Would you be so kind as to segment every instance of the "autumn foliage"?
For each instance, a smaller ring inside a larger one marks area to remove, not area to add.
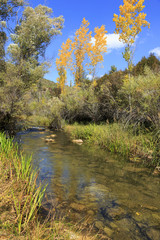
[[[136,36],[141,32],[142,27],[148,26],[149,28],[150,24],[144,19],[146,18],[146,14],[142,12],[140,12],[144,9],[145,5],[143,5],[144,1],[145,0],[123,0],[124,5],[120,5],[119,10],[120,10],[120,14],[119,16],[115,14],[114,15],[113,21],[115,22],[116,26],[116,33],[120,33],[120,40],[121,40],[125,43],[129,44],[133,44],[135,41]]]
[[[56,64],[59,75],[61,74],[59,70],[63,68],[64,69],[70,69],[74,75],[75,85],[78,86],[81,84],[85,70],[84,67],[88,66],[89,73],[92,73],[94,77],[95,75],[95,71],[97,64],[103,62],[103,54],[107,51],[106,44],[106,35],[107,31],[105,31],[105,27],[103,24],[100,28],[96,27],[94,31],[95,33],[94,38],[92,38],[92,33],[89,29],[89,22],[84,18],[80,27],[75,33],[75,35],[73,41],[69,39],[64,43],[63,43],[58,55],[60,57],[56,59]],[[57,80],[59,85],[61,89],[62,92],[64,88],[65,81],[61,81],[62,78],[59,77]]]
[[[134,43],[137,35],[141,32],[142,28],[146,26],[150,27],[150,23],[145,20],[146,16],[147,15],[141,11],[144,9],[145,5],[143,5],[144,1],[145,0],[123,0],[124,5],[120,5],[119,9],[120,11],[120,15],[114,14],[113,22],[114,21],[116,25],[116,30],[115,30],[117,34],[120,34],[119,39],[126,44],[127,44],[127,46],[123,55],[123,56],[128,63],[128,69],[132,64],[131,58],[133,53],[131,50],[131,47]]]
[[[66,82],[67,77],[66,76],[66,69],[71,66],[72,60],[72,41],[68,38],[66,42],[62,44],[61,50],[59,50],[59,58],[56,59],[56,65],[59,76],[57,79],[58,84],[62,92],[64,91],[64,86]]]
[[[98,63],[102,63],[104,59],[103,60],[103,55],[106,51],[107,53],[107,47],[106,42],[107,44],[107,38],[106,34],[107,32],[104,25],[103,25],[99,28],[100,27],[96,27],[94,30],[95,34],[94,38],[94,42],[91,46],[89,53],[88,52],[90,59],[90,66],[94,68],[93,69],[91,73],[93,74],[93,78],[95,77],[95,73],[96,67]]]

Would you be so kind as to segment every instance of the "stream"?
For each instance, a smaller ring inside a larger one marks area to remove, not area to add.
[[[121,157],[109,153],[97,147],[85,144],[79,145],[72,143],[68,136],[64,132],[38,131],[28,131],[17,133],[18,140],[25,154],[32,154],[33,158],[33,167],[39,169],[39,179],[47,184],[47,192],[48,202],[45,206],[55,206],[62,215],[65,214],[72,221],[82,223],[88,227],[93,225],[96,230],[102,231],[103,234],[114,240],[160,240],[160,177],[152,175],[151,170],[138,164],[124,161]],[[57,134],[54,138],[55,142],[46,142],[45,139],[52,134]]]

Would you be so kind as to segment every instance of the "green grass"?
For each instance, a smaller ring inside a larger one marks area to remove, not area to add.
[[[3,176],[3,180],[7,180],[5,183],[10,185],[10,190],[2,197],[10,199],[16,217],[15,222],[15,228],[17,233],[20,234],[24,230],[25,230],[29,223],[33,220],[36,215],[38,209],[41,205],[46,186],[45,187],[40,184],[37,188],[36,182],[37,176],[37,172],[32,170],[31,161],[31,157],[26,157],[21,154],[18,154],[18,146],[13,141],[13,139],[7,139],[4,134],[0,134],[0,153],[1,169],[3,169],[5,173]]]
[[[143,134],[135,135],[130,131],[124,129],[123,125],[115,123],[111,124],[99,125],[92,124],[88,125],[80,125],[76,124],[72,125],[65,125],[65,131],[70,134],[72,139],[82,139],[88,142],[99,146],[113,153],[117,153],[123,156],[127,160],[133,160],[140,159],[145,160],[146,163],[150,165],[159,165],[158,159],[156,159],[157,155],[155,153],[156,143],[152,134]]]

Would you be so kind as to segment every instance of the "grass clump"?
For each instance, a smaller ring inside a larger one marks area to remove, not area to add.
[[[21,154],[18,154],[18,145],[13,143],[13,139],[6,139],[5,134],[0,134],[0,144],[1,150],[0,154],[1,168],[4,173],[4,175],[1,171],[1,180],[5,181],[8,186],[7,191],[3,191],[1,198],[3,198],[3,201],[1,203],[13,208],[13,210],[15,217],[15,223],[14,228],[16,233],[19,234],[26,229],[29,223],[33,220],[37,213],[38,208],[40,208],[45,190],[46,187],[44,187],[40,184],[37,188],[36,182],[37,176],[37,171],[32,171],[31,162],[31,157],[26,157]]]
[[[76,124],[72,125],[68,125],[65,127],[65,131],[70,134],[72,139],[80,138],[87,141],[89,143],[97,145],[108,150],[113,153],[118,153],[128,160],[145,160],[146,163],[150,165],[157,165],[159,164],[157,155],[156,150],[158,142],[154,140],[152,133],[134,135],[132,131],[125,129],[123,125],[116,123],[111,124],[97,125],[94,124],[86,125],[78,125]]]

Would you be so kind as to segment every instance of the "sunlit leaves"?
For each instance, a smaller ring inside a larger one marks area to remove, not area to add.
[[[66,69],[64,67],[60,67],[59,69],[58,67],[58,71],[59,77],[56,79],[60,88],[62,93],[64,92],[64,88],[66,81],[67,78],[66,73]]]
[[[75,33],[74,40],[72,44],[72,48],[74,52],[73,73],[75,78],[75,82],[77,86],[78,85],[80,80],[82,79],[83,73],[84,72],[83,67],[83,63],[85,59],[85,56],[88,52],[90,45],[91,37],[91,33],[89,30],[88,25],[89,27],[89,22],[84,18],[80,27]]]
[[[141,11],[144,9],[145,5],[143,5],[144,1],[145,0],[123,0],[124,5],[120,5],[119,10],[120,10],[120,14],[119,16],[115,14],[114,15],[113,21],[115,22],[116,26],[116,33],[120,34],[120,35],[119,39],[126,44],[129,49],[124,56],[125,59],[128,63],[128,67],[130,64],[128,59],[128,55],[131,47],[135,41],[137,35],[141,32],[142,28],[143,27],[148,26],[146,27],[150,27],[150,24],[145,20],[146,16],[147,15]]]
[[[103,62],[103,55],[106,51],[107,53],[107,38],[106,34],[107,32],[104,25],[103,24],[100,28],[98,27],[97,26],[94,30],[95,34],[94,39],[94,44],[92,44],[88,52],[88,54],[90,58],[90,66],[94,67],[93,68],[93,72],[92,70],[93,75],[93,79],[95,76],[95,72],[97,64]]]
[[[68,68],[66,67],[70,67],[72,60],[72,41],[68,38],[66,42],[67,43],[62,43],[61,49],[60,49],[58,54],[59,58],[56,59],[56,63],[57,69],[58,69],[63,66],[63,67]]]
[[[136,36],[141,32],[141,28],[147,26],[149,27],[151,25],[145,20],[146,14],[141,12],[145,6],[143,5],[144,1],[145,0],[123,0],[124,5],[119,6],[120,14],[119,16],[115,14],[114,15],[113,21],[115,22],[116,26],[116,33],[120,33],[120,40],[121,40],[125,43],[129,44],[133,44],[135,41]]]
[[[58,85],[60,88],[62,93],[64,90],[64,86],[66,82],[67,77],[66,74],[66,70],[67,68],[71,68],[72,62],[72,41],[69,39],[67,39],[66,43],[62,43],[61,50],[60,48],[58,55],[60,57],[56,59],[56,65],[59,76],[57,79]]]
[[[79,86],[82,82],[84,73],[86,72],[85,66],[89,66],[89,71],[94,77],[95,75],[95,69],[98,63],[101,63],[103,60],[103,54],[107,51],[106,44],[106,35],[107,31],[105,31],[105,26],[103,25],[99,28],[100,27],[96,27],[94,31],[95,33],[94,37],[92,37],[92,33],[89,29],[89,22],[84,18],[80,27],[75,33],[73,40],[69,39],[64,43],[63,43],[58,55],[59,56],[56,60],[56,64],[58,72],[60,73],[60,68],[66,69],[64,70],[70,69],[73,73],[76,86]],[[58,83],[61,78],[62,77],[58,77]],[[63,88],[62,84],[60,84],[62,88],[61,87],[61,91]]]

